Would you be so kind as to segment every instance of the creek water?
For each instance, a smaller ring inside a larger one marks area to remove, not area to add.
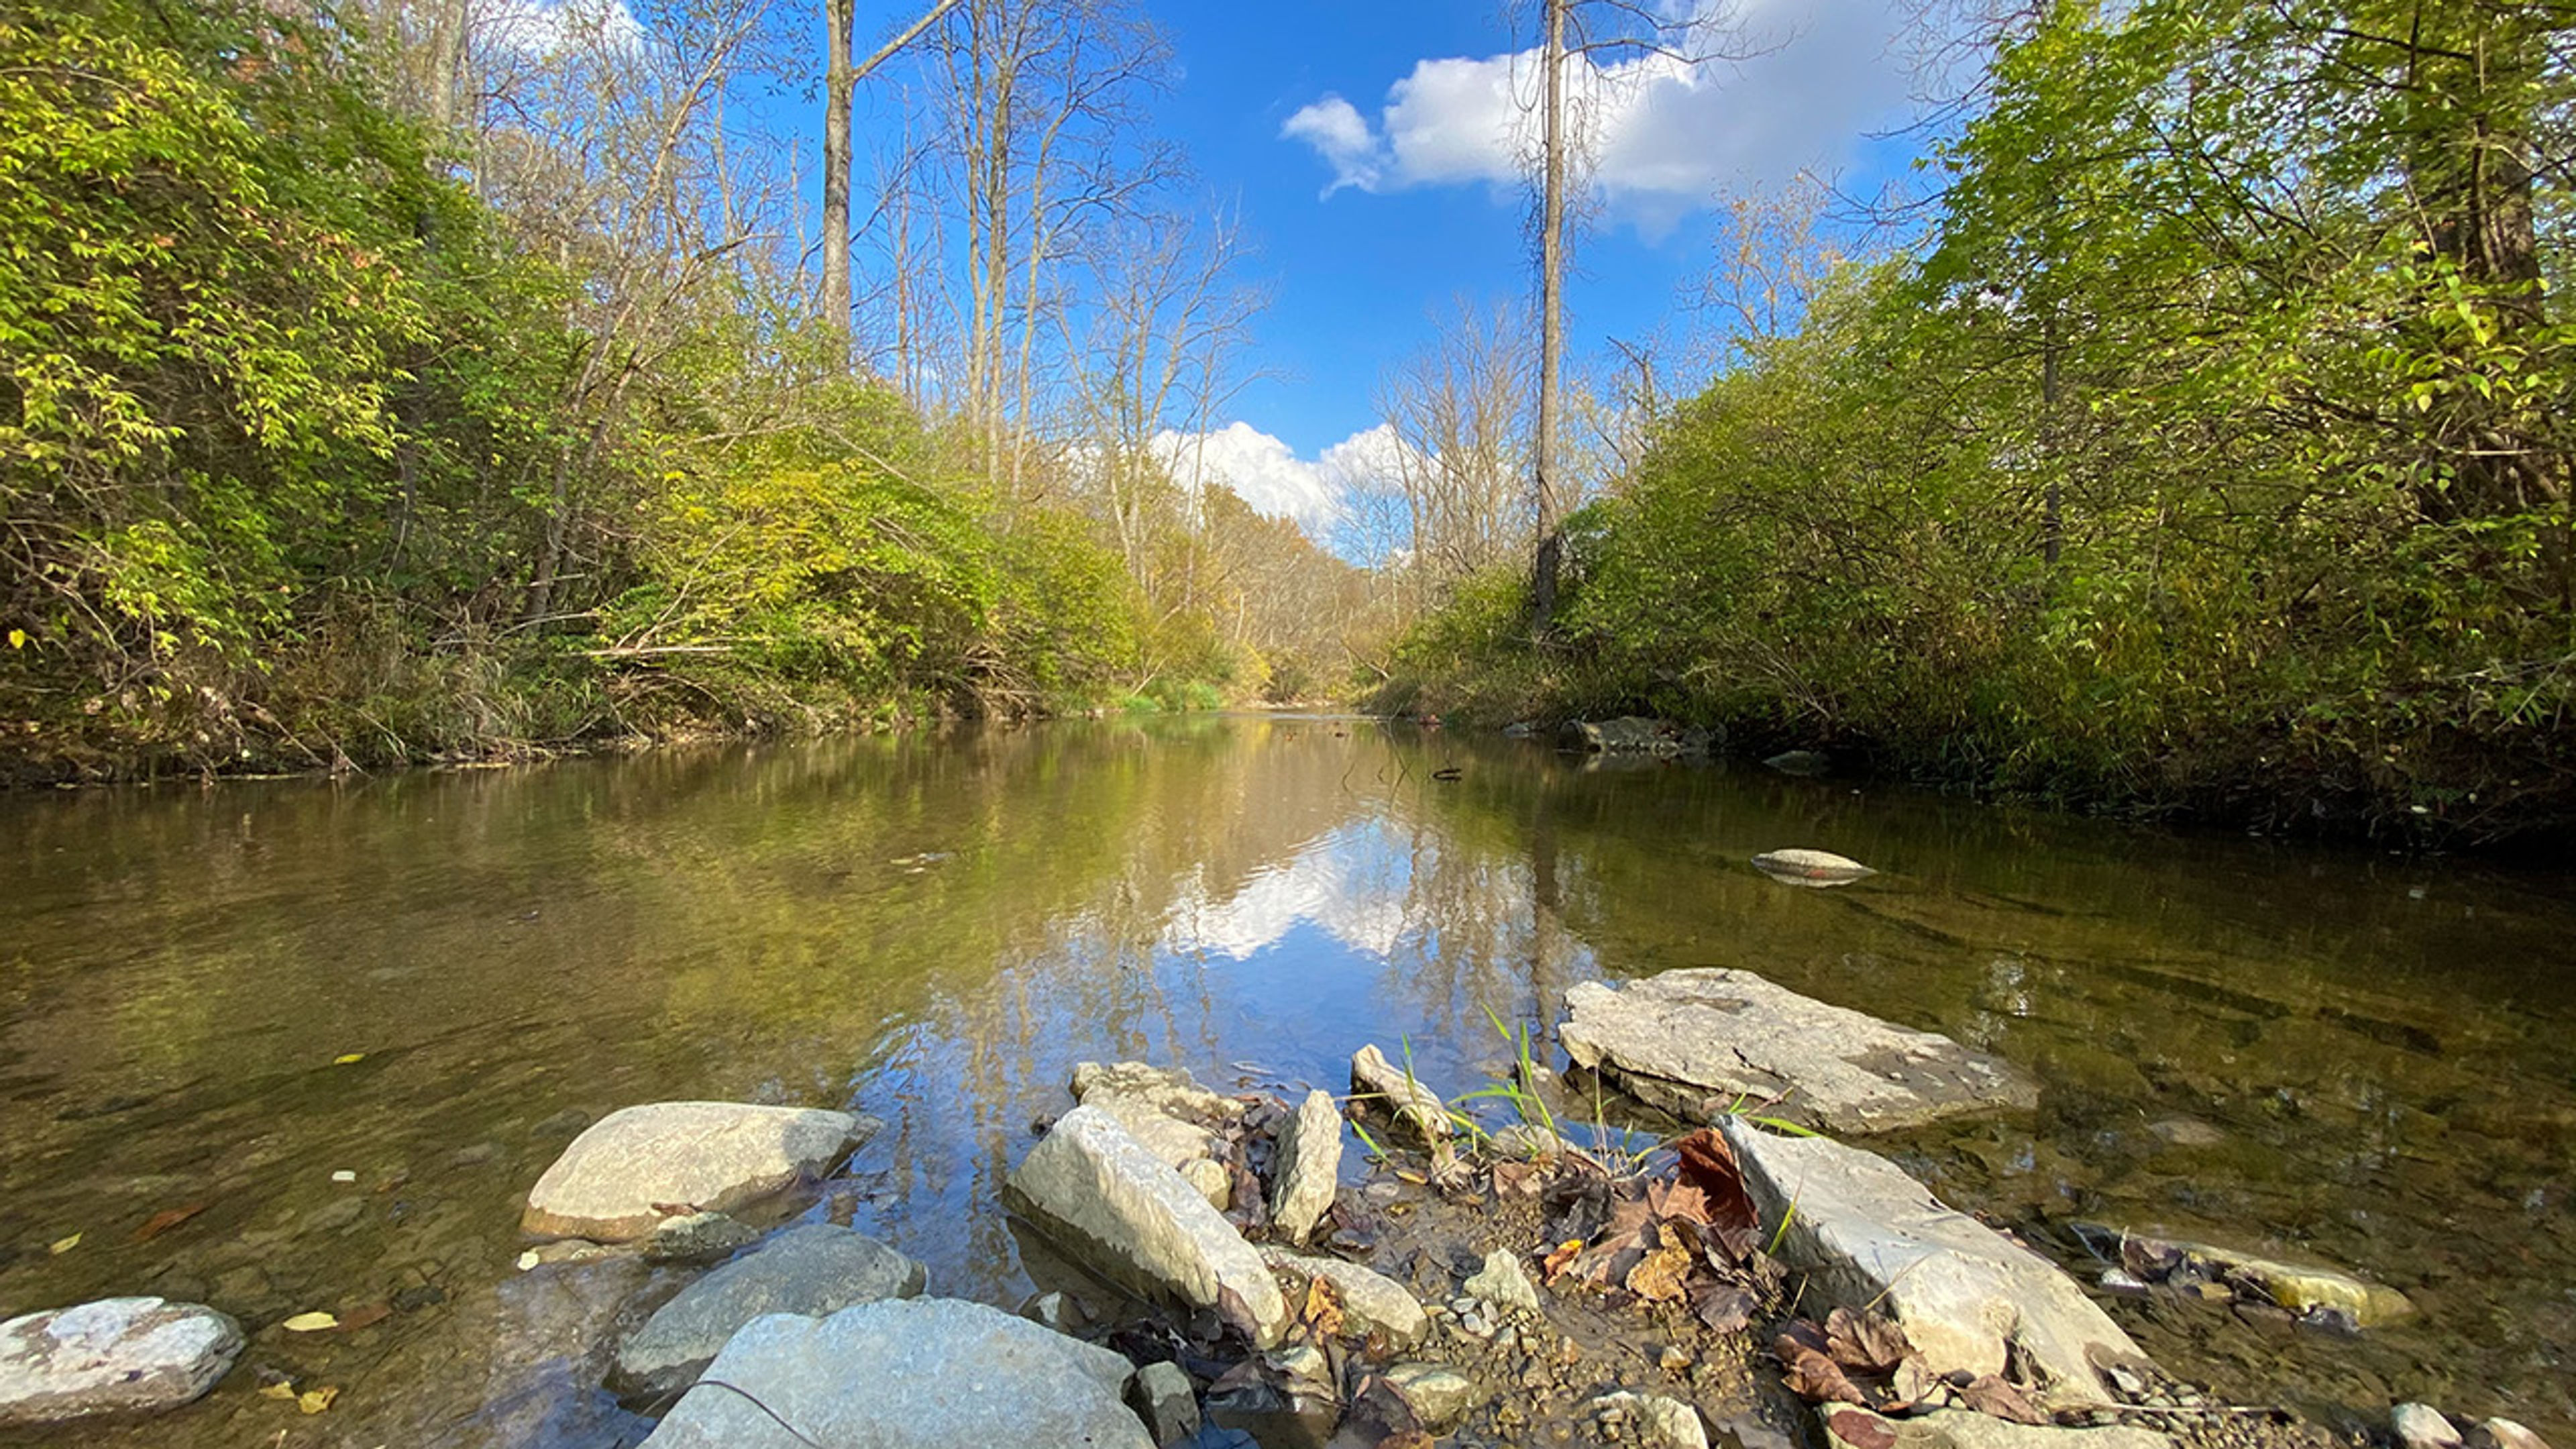
[[[2421,1313],[2351,1338],[2205,1305],[2109,1299],[2111,1310],[2168,1366],[2242,1401],[2283,1400],[2350,1427],[2409,1397],[2575,1439],[2576,876],[2068,820],[1740,766],[1592,768],[1534,747],[1336,719],[1264,716],[1064,724],[1017,732],[666,752],[521,769],[62,792],[0,802],[0,1317],[120,1293],[213,1302],[252,1331],[243,1365],[205,1402],[156,1421],[44,1431],[49,1445],[601,1445],[633,1441],[645,1423],[582,1388],[572,1349],[612,1305],[515,1263],[523,1194],[578,1122],[640,1100],[710,1098],[853,1107],[888,1124],[858,1155],[854,1221],[928,1263],[933,1291],[1015,1306],[1029,1280],[996,1190],[1083,1058],[1173,1062],[1220,1086],[1340,1086],[1355,1046],[1410,1044],[1420,1074],[1455,1095],[1507,1053],[1488,1016],[1550,1028],[1573,981],[1717,964],[2001,1053],[2045,1084],[2038,1115],[1881,1143],[1955,1202],[2013,1227],[2091,1278],[2073,1222],[2151,1229],[2341,1265],[2404,1289]],[[1748,856],[1788,845],[1833,849],[1885,872],[1844,890],[1790,889],[1751,871]],[[340,1393],[320,1415],[257,1392],[262,1367]],[[289,1334],[281,1320],[317,1308],[360,1319],[397,1310],[352,1331]]]

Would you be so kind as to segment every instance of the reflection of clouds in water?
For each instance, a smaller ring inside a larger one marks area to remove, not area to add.
[[[1284,864],[1263,867],[1230,893],[1212,889],[1202,870],[1183,887],[1160,944],[1171,952],[1221,955],[1243,961],[1277,943],[1300,923],[1311,923],[1348,948],[1382,957],[1392,955],[1406,931],[1405,899],[1412,880],[1414,846],[1395,837],[1382,821],[1365,821],[1325,834],[1299,848]]]

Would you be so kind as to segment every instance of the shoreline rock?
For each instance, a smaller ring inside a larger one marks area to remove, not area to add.
[[[842,1112],[714,1102],[664,1102],[627,1107],[611,1114],[575,1137],[531,1189],[520,1225],[535,1238],[625,1242],[649,1236],[667,1219],[724,1211],[764,1198],[831,1166],[849,1145],[873,1133],[880,1124]]]
[[[714,1270],[687,1287],[657,1311],[619,1347],[616,1363],[619,1377],[643,1394],[657,1395],[686,1387],[714,1360],[737,1331],[756,1318],[776,1312],[818,1317],[865,1302],[918,1296],[927,1284],[923,1265],[851,1229],[825,1224],[802,1224],[780,1232],[755,1251]]]
[[[2059,1403],[2108,1403],[2101,1370],[2115,1363],[2146,1362],[2142,1350],[2070,1278],[2044,1259],[1945,1205],[1895,1165],[1872,1153],[1824,1139],[1778,1136],[1733,1118],[1722,1126],[1766,1231],[1778,1234],[1782,1260],[1804,1271],[1825,1300],[1858,1309],[1872,1304],[1902,1327],[1933,1373],[2003,1374],[2017,1366],[2027,1368]]]
[[[1695,1124],[1715,1123],[1744,1102],[1778,1101],[1766,1111],[1799,1125],[1843,1133],[1881,1132],[1918,1126],[1957,1115],[2037,1106],[2036,1082],[2003,1060],[1934,1033],[1913,1030],[1797,994],[1750,972],[1723,968],[1671,970],[1616,986],[1590,981],[1569,989],[1559,1037],[1575,1064],[1598,1073],[1646,1103]]]
[[[1301,1244],[1308,1239],[1315,1224],[1330,1207],[1337,1187],[1343,1149],[1342,1120],[1330,1094],[1313,1089],[1280,1129],[1277,1138],[1268,1208],[1275,1232],[1288,1243]]]
[[[1085,1260],[1137,1290],[1193,1308],[1210,1308],[1264,1349],[1278,1343],[1289,1321],[1287,1305],[1259,1254],[1190,1184],[1103,1107],[1085,1104],[1060,1118],[1008,1179],[1007,1194],[1037,1225]]]
[[[246,1343],[240,1326],[232,1317],[202,1305],[170,1302],[157,1297],[119,1297],[18,1316],[0,1324],[0,1426],[25,1427],[101,1415],[145,1413],[179,1407],[203,1396],[229,1371]]]

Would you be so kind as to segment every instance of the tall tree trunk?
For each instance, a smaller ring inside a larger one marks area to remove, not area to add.
[[[849,243],[851,228],[851,112],[855,83],[852,59],[854,0],[825,0],[828,36],[827,99],[824,131],[821,318],[828,326],[846,334],[851,324],[852,304]]]
[[[1556,611],[1562,550],[1557,488],[1560,372],[1563,347],[1563,289],[1566,165],[1562,91],[1567,0],[1546,0],[1541,267],[1541,357],[1534,454],[1534,506],[1537,541],[1531,592],[1533,634],[1543,638],[1552,631]]]

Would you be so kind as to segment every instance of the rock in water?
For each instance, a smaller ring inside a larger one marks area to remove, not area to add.
[[[1256,1251],[1175,1169],[1154,1155],[1104,1108],[1084,1104],[1063,1116],[1009,1178],[1008,1192],[1016,1205],[1086,1262],[1141,1291],[1192,1307],[1211,1308],[1262,1348],[1276,1344],[1290,1319],[1285,1301]]]
[[[1275,1231],[1289,1243],[1303,1243],[1334,1199],[1343,1145],[1342,1120],[1330,1094],[1314,1089],[1280,1131],[1268,1207]]]
[[[1139,1062],[1099,1063],[1078,1063],[1070,1084],[1079,1104],[1105,1109],[1154,1154],[1175,1168],[1215,1157],[1220,1150],[1216,1133],[1245,1110],[1245,1104],[1205,1089],[1185,1070],[1158,1068]]]
[[[1877,874],[1875,870],[1840,855],[1810,849],[1790,849],[1767,852],[1753,857],[1751,863],[1766,875],[1785,884],[1814,887],[1826,887],[1844,885]]]
[[[2048,1262],[1944,1204],[1893,1164],[1874,1154],[1821,1138],[1795,1138],[1765,1133],[1739,1118],[1722,1125],[1767,1231],[1779,1231],[1783,1260],[1809,1273],[1809,1288],[1827,1304],[1879,1308],[1901,1325],[1933,1373],[2003,1374],[2009,1362],[2027,1366],[2056,1403],[2103,1403],[2102,1365],[2143,1360],[2135,1343],[2069,1278]]]
[[[1271,1246],[1262,1250],[1264,1263],[1289,1279],[1292,1287],[1301,1294],[1312,1280],[1321,1279],[1332,1285],[1355,1337],[1374,1331],[1383,1333],[1393,1342],[1407,1345],[1420,1339],[1428,1328],[1427,1316],[1409,1291],[1395,1281],[1361,1265],[1334,1258],[1308,1257]]]
[[[229,1316],[200,1305],[170,1303],[156,1296],[104,1299],[65,1309],[27,1314],[0,1324],[0,1426],[38,1425],[98,1414],[143,1412],[178,1407],[201,1397],[227,1372],[245,1344],[239,1325]]]
[[[1601,1395],[1590,1402],[1591,1410],[1629,1426],[1624,1438],[1647,1449],[1708,1449],[1707,1433],[1698,1413],[1691,1405],[1663,1396],[1623,1391]]]
[[[710,1102],[670,1102],[623,1108],[582,1132],[537,1181],[521,1220],[524,1231],[540,1237],[622,1242],[644,1237],[670,1217],[728,1210],[768,1195],[831,1165],[847,1146],[878,1126],[873,1121],[838,1112]]]
[[[2397,1405],[2392,1412],[2392,1427],[2403,1449],[2462,1449],[2463,1441],[2457,1430],[2443,1414],[2427,1405],[2409,1402]]]
[[[1416,1362],[1392,1365],[1383,1375],[1426,1428],[1440,1428],[1454,1423],[1487,1397],[1475,1380],[1442,1365]]]
[[[2500,1418],[2489,1418],[2478,1425],[2468,1436],[2472,1449],[2549,1449],[2548,1444],[2533,1431],[2517,1422]]]
[[[2077,1224],[2078,1231],[2097,1241],[2115,1242],[2125,1270],[2140,1280],[2177,1287],[2215,1281],[2303,1316],[2347,1320],[2353,1327],[2372,1327],[2412,1313],[2414,1305],[2398,1290],[2329,1268],[2271,1260],[2217,1245],[2157,1238]]]
[[[2131,1426],[2089,1427],[2031,1426],[1969,1410],[1949,1409],[1897,1419],[1886,1418],[1865,1409],[1839,1404],[1819,1406],[1829,1449],[2176,1449],[2176,1441],[2166,1434]]]
[[[621,1345],[616,1363],[621,1378],[641,1392],[657,1395],[689,1385],[741,1327],[764,1314],[788,1312],[816,1318],[860,1303],[917,1296],[926,1285],[923,1265],[853,1230],[828,1224],[807,1224],[784,1230],[757,1251],[713,1271],[667,1303]]]
[[[663,1263],[702,1264],[717,1262],[758,1241],[761,1233],[736,1219],[721,1213],[700,1213],[664,1221],[645,1241],[642,1251],[646,1262]]]
[[[1914,1031],[1788,991],[1752,973],[1728,969],[1683,969],[1624,984],[1581,983],[1567,992],[1568,1019],[1559,1037],[1575,1063],[1599,1073],[1646,1102],[1692,1122],[1711,1122],[1741,1106],[1780,1100],[1767,1113],[1833,1133],[1889,1131],[1983,1110],[2036,1107],[2037,1085],[2009,1064],[1937,1034]]]
[[[1156,1362],[1137,1370],[1127,1390],[1127,1401],[1147,1427],[1156,1445],[1173,1445],[1197,1433],[1202,1419],[1189,1374],[1171,1362]]]
[[[1087,1446],[1091,1449],[1155,1449],[1151,1436],[1121,1398],[1131,1368],[1123,1357],[991,1308],[953,1299],[888,1300],[847,1308],[820,1320],[785,1314],[764,1316],[744,1327],[644,1443],[650,1449],[808,1449],[818,1444],[844,1449],[987,1449],[1001,1445]]]
[[[1779,753],[1765,759],[1763,763],[1766,767],[1782,773],[1801,776],[1815,776],[1830,773],[1832,766],[1831,758],[1819,752],[1797,749]]]
[[[1662,756],[1705,755],[1711,747],[1708,731],[1643,717],[1625,717],[1604,721],[1569,721],[1560,731],[1559,747],[1570,752]]]

